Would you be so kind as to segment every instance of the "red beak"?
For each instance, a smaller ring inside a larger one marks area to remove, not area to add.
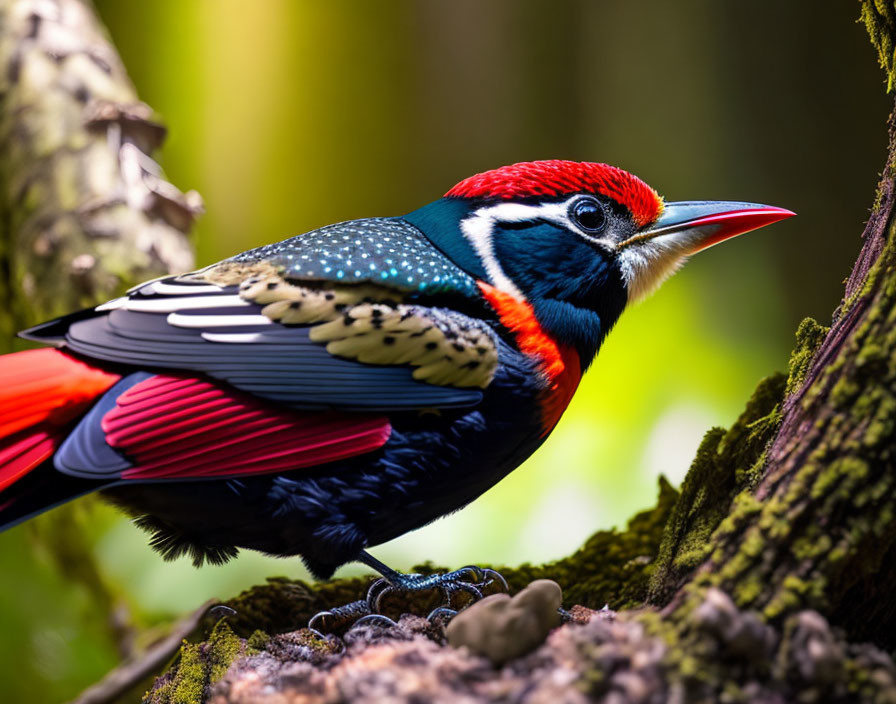
[[[668,202],[660,216],[654,223],[624,242],[620,246],[667,236],[683,245],[688,256],[738,235],[796,215],[792,211],[777,207],[743,202],[709,201]]]

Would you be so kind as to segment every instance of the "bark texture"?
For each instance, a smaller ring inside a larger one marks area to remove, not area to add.
[[[153,117],[152,109],[139,101],[121,62],[90,7],[80,0],[1,0],[0,5],[0,239],[0,307],[9,313],[0,319],[0,338],[10,340],[21,327],[109,299],[139,281],[192,268],[193,254],[186,235],[196,214],[201,210],[201,200],[195,192],[184,194],[165,180],[150,154],[164,140],[165,128]]]

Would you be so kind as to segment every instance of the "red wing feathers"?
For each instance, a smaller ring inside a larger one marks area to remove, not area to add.
[[[375,450],[385,443],[392,430],[385,416],[328,412],[302,412],[278,407],[208,380],[159,375],[136,384],[118,398],[115,407],[103,417],[102,427],[109,445],[130,457],[134,466],[121,472],[124,479],[166,479],[253,475],[301,468],[342,459]]]
[[[0,492],[52,456],[67,431],[65,427],[85,412],[94,400],[118,380],[119,376],[90,366],[56,349],[37,349],[5,355],[0,363]]]

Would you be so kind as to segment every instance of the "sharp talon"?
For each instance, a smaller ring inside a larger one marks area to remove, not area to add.
[[[386,616],[379,614],[370,614],[360,618],[352,624],[351,628],[353,629],[359,626],[378,626],[384,628],[398,627],[397,622]]]
[[[487,584],[499,583],[503,592],[508,594],[509,590],[509,587],[506,581],[500,573],[495,570],[488,568],[482,568],[483,576],[489,578]]]
[[[324,637],[323,633],[318,628],[318,626],[324,627],[324,623],[319,623],[328,617],[335,618],[335,614],[331,611],[321,611],[314,615],[309,621],[307,627],[310,630],[320,637]]]
[[[449,574],[454,577],[455,577],[460,581],[466,581],[470,583],[477,584],[481,582],[483,577],[483,569],[476,566],[469,565]],[[466,572],[473,577],[471,579],[462,580]]]
[[[426,620],[435,625],[438,619],[442,620],[442,625],[444,625],[454,617],[458,612],[457,610],[445,607],[438,607],[429,613]]]
[[[366,603],[371,613],[383,613],[384,600],[388,596],[401,593],[434,591],[441,596],[444,601],[442,608],[453,613],[481,599],[488,593],[500,590],[506,593],[509,589],[505,579],[495,570],[471,565],[443,574],[427,575],[398,573],[364,551],[358,559],[384,576],[372,584],[368,590],[366,597]],[[405,600],[405,606],[410,602],[419,603],[419,599]],[[494,584],[494,589],[485,590]],[[437,610],[432,613],[441,613]]]
[[[219,604],[212,607],[208,610],[207,614],[212,615],[219,619],[222,619],[235,616],[239,613],[236,610],[228,606],[221,604]]]
[[[372,584],[367,593],[366,600],[369,608],[372,613],[378,613],[381,609],[381,600],[383,596],[391,592],[394,588],[385,578],[378,580]]]
[[[391,590],[393,586],[386,578],[380,578],[373,582],[369,588],[366,596],[366,600],[372,612],[376,612],[378,609],[378,601],[381,596]]]
[[[453,606],[453,597],[459,592],[465,592],[471,596],[474,602],[482,598],[483,595],[476,585],[470,583],[457,581],[459,582],[447,582],[440,585],[447,604],[449,608]]]
[[[312,617],[307,624],[307,628],[320,637],[327,638],[327,634],[349,628],[359,619],[370,614],[370,608],[366,601],[360,600],[329,610],[319,612]]]

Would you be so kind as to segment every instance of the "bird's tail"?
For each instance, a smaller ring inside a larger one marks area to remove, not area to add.
[[[29,516],[83,492],[80,484],[52,470],[47,464],[75,421],[89,409],[93,402],[119,379],[118,375],[94,367],[59,350],[46,348],[15,353],[0,357],[0,531]]]

